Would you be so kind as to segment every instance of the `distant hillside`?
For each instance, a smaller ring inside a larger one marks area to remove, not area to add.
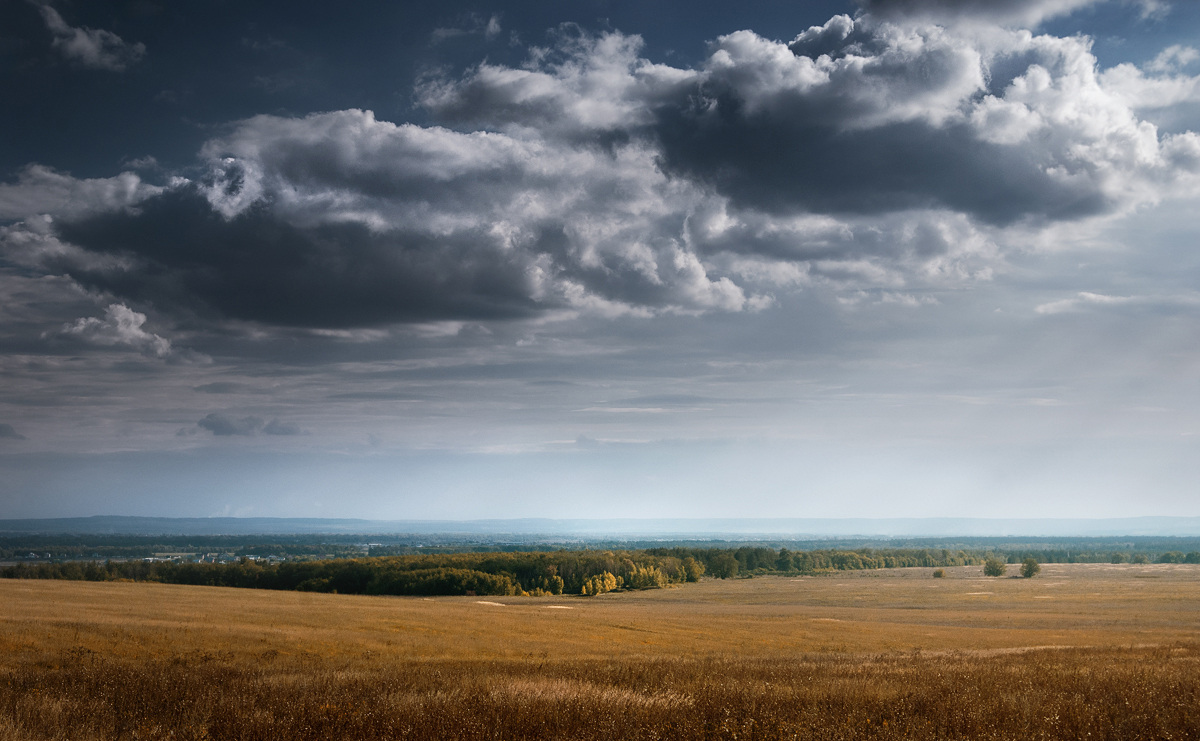
[[[420,521],[304,518],[173,518],[114,516],[0,520],[0,533],[172,535],[395,534],[450,534],[498,537],[536,535],[654,539],[719,538],[728,535],[742,540],[751,537],[825,538],[855,536],[896,537],[987,537],[1010,536],[1074,537],[1147,536],[1200,536],[1200,517],[1153,517],[1098,519],[870,518],[811,519],[790,518],[726,519],[552,519],[424,520]]]

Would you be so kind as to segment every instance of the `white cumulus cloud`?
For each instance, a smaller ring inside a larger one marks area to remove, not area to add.
[[[89,317],[80,318],[71,324],[64,325],[61,331],[62,335],[76,337],[91,344],[106,346],[127,346],[138,350],[144,354],[162,358],[169,356],[172,350],[170,341],[156,334],[148,332],[142,328],[147,320],[146,315],[133,310],[122,304],[112,304],[107,307],[104,318]]]

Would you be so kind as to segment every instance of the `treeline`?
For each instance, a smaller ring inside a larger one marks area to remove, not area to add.
[[[266,564],[246,558],[232,564],[153,562],[147,561],[19,564],[0,570],[0,578],[155,581],[163,583],[377,595],[525,595],[595,594],[620,588],[638,589],[699,580],[705,567],[693,558],[652,555],[642,552],[560,551],[508,553],[468,553],[291,562]]]
[[[840,570],[890,568],[906,566],[950,566],[982,563],[983,555],[945,550],[790,551],[785,548],[743,547],[734,549],[677,547],[629,551],[582,551],[461,553],[283,562],[271,565],[247,558],[231,564],[126,561],[19,564],[0,570],[0,578],[150,581],[179,584],[383,595],[492,595],[597,594],[616,589],[643,589],[699,580],[705,573],[721,578],[771,573],[815,573]]]
[[[522,595],[598,594],[618,589],[646,589],[699,580],[705,574],[719,578],[773,574],[814,574],[844,570],[979,565],[997,553],[942,549],[883,549],[799,551],[748,546],[736,548],[663,547],[634,551],[574,551],[450,553],[267,563],[248,558],[227,564],[142,561],[19,563],[0,570],[1,578],[150,581],[177,584],[376,595]],[[1042,563],[1077,561],[1077,556],[1054,550],[1002,554],[1011,564],[1031,557]],[[1153,559],[1161,563],[1200,563],[1200,552],[1170,551]],[[1146,555],[1106,554],[1109,562],[1149,563]]]
[[[734,549],[676,547],[646,549],[647,554],[678,558],[692,558],[704,565],[708,574],[719,578],[770,573],[797,574],[811,574],[830,571],[909,567],[940,567],[982,564],[986,554],[944,549],[896,549],[820,550],[791,551],[786,548],[777,549],[745,546]]]
[[[1099,551],[1071,552],[1057,549],[1047,550],[1028,549],[1020,551],[1011,551],[1006,554],[1007,564],[1021,563],[1027,558],[1033,558],[1041,563],[1111,563],[1115,564],[1128,563],[1185,563],[1200,564],[1200,551],[1192,551],[1185,553],[1181,551],[1169,551],[1157,553],[1118,551],[1105,552]]]

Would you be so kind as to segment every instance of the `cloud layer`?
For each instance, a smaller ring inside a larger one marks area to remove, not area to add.
[[[859,17],[837,16],[783,44],[743,30],[715,39],[703,64],[687,70],[646,60],[638,37],[561,28],[552,46],[532,49],[524,68],[480,64],[458,77],[427,77],[417,86],[417,101],[439,125],[393,124],[360,109],[296,117],[258,116],[234,123],[199,152],[204,173],[154,188],[129,172],[111,180],[80,180],[33,165],[15,185],[0,186],[0,215],[52,214],[41,232],[61,246],[37,259],[95,292],[180,317],[241,320],[269,325],[337,329],[440,320],[485,320],[585,314],[605,316],[759,310],[778,293],[822,284],[846,296],[885,290],[902,304],[920,304],[911,292],[987,279],[1002,263],[1010,237],[1064,222],[1118,215],[1168,196],[1195,193],[1200,172],[1200,138],[1193,132],[1162,134],[1136,111],[1196,99],[1197,80],[1182,71],[1194,54],[1183,46],[1140,69],[1129,65],[1101,74],[1086,38],[1047,36],[1012,28],[1087,4],[1081,1],[953,4],[953,16],[973,19],[967,26],[935,24],[951,7],[936,0],[874,0]]]
[[[820,14],[834,3],[726,5],[698,15],[686,3],[451,5],[242,3],[217,16],[190,2],[148,15],[145,3],[68,4],[52,1],[53,18],[36,2],[0,3],[0,46],[11,63],[0,77],[12,106],[0,183],[0,500],[31,514],[235,512],[387,516],[581,516],[588,509],[751,509],[762,514],[869,506],[898,513],[962,513],[983,498],[1010,506],[1172,514],[1194,509],[1200,256],[1195,247],[1200,118],[1200,9],[1176,2],[1167,20],[1137,17],[1153,3],[1130,0],[865,0],[849,15]],[[610,13],[611,24],[559,25]],[[141,39],[149,53],[123,53]]]

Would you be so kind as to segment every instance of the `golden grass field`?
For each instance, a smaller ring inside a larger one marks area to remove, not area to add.
[[[930,579],[932,569],[893,569],[812,577],[712,580],[666,589],[582,597],[373,597],[132,583],[0,580],[0,739],[287,738],[804,738],[1095,738],[1200,738],[1200,565],[1046,565],[1035,579],[982,578],[980,566],[948,568],[946,579]]]

